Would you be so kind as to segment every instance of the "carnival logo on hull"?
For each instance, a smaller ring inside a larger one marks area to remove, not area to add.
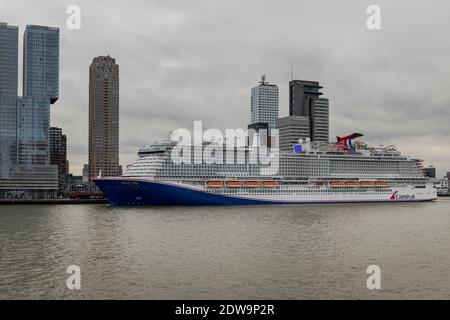
[[[408,194],[402,195],[397,192],[399,191],[395,191],[392,195],[390,199],[393,200],[414,200],[415,198],[415,194],[410,195]]]

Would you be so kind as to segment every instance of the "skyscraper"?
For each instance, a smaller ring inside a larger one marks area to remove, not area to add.
[[[311,137],[312,141],[325,142],[329,142],[329,100],[326,98],[319,98],[314,101],[314,106],[312,110],[311,121],[312,122],[311,129]]]
[[[0,180],[9,178],[12,165],[16,164],[16,143],[17,139],[16,134],[17,130],[16,119],[16,102],[18,91],[18,27],[14,26],[10,26],[5,23],[0,23]]]
[[[288,149],[300,139],[304,139],[309,138],[313,141],[322,142],[329,142],[329,99],[319,97],[324,93],[319,91],[323,88],[317,81],[293,80],[289,82],[289,116],[283,118],[277,119],[276,126],[279,130],[280,142],[280,149]]]
[[[7,52],[7,60],[0,59],[0,64],[9,64],[5,69],[7,74],[3,79],[3,69],[0,82],[8,82],[7,86],[0,85],[2,95],[0,99],[4,102],[3,95],[4,88],[8,88],[7,104],[1,102],[0,132],[10,132],[9,136],[14,137],[14,143],[10,140],[6,147],[10,151],[9,164],[4,164],[2,151],[2,159],[0,183],[0,197],[41,198],[50,198],[56,196],[58,185],[57,167],[50,164],[49,138],[50,118],[50,105],[58,99],[59,67],[59,29],[47,27],[27,25],[24,35],[23,50],[24,54],[23,75],[23,97],[17,97],[17,66],[18,54],[16,46],[18,38],[18,30],[14,27],[8,33],[8,27],[4,24],[0,25],[0,35],[7,37],[5,48],[1,42],[0,56]],[[5,148],[3,143],[5,139],[1,138],[2,143],[1,150]],[[3,114],[7,117],[8,121],[3,121]],[[8,102],[14,100],[14,105]]]
[[[67,137],[63,133],[61,128],[51,127],[50,130],[50,164],[59,166],[58,167],[59,195],[63,195],[65,185],[66,177],[68,173],[67,148]]]
[[[18,164],[27,166],[42,165],[50,165],[49,136],[50,132],[50,104],[53,104],[59,98],[59,29],[44,26],[28,25],[25,30],[23,43],[24,47],[23,52],[23,97],[18,99]]]
[[[24,37],[23,76],[23,96],[30,96],[48,97],[51,104],[58,100],[59,94],[59,29],[50,27],[32,25],[28,25],[25,30]]]
[[[105,176],[116,176],[120,174],[119,161],[119,67],[116,63],[115,59],[109,56],[100,56],[94,58],[89,70],[89,165],[90,177],[94,178],[100,175]]]
[[[0,62],[0,97],[10,96],[17,97],[18,91],[18,26],[11,26],[5,23],[0,22]]]
[[[314,81],[296,80],[291,80],[289,83],[289,116],[310,116],[313,108],[314,102],[316,100],[323,94],[319,90],[323,88],[319,83]]]
[[[265,81],[265,75],[263,75],[260,82],[258,86],[251,88],[251,124],[262,123],[267,123],[270,130],[275,127],[275,121],[278,117],[279,111],[279,89],[277,85],[271,84]]]
[[[289,116],[300,116],[309,117],[310,121],[310,132],[309,137],[312,141],[329,142],[329,100],[325,98],[319,98],[323,93],[319,90],[323,88],[317,81],[293,80],[289,82]]]

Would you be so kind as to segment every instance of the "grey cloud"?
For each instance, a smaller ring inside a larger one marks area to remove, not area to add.
[[[192,128],[192,120],[203,120],[206,127],[245,127],[249,118],[250,88],[256,84],[261,74],[266,73],[269,81],[280,85],[280,115],[287,115],[287,87],[290,75],[290,65],[294,66],[296,78],[320,81],[331,104],[331,136],[362,130],[369,142],[398,145],[405,152],[439,166],[441,175],[450,168],[448,120],[450,116],[449,76],[450,72],[450,42],[443,40],[450,29],[450,22],[447,16],[450,4],[442,1],[378,0],[382,15],[382,31],[369,31],[366,27],[366,9],[373,1],[358,0],[280,1],[248,0],[244,1],[194,0],[183,1],[161,0],[127,2],[115,0],[42,1],[8,1],[1,2],[2,21],[21,26],[21,34],[26,24],[52,25],[61,27],[61,99],[52,108],[52,124],[63,127],[68,136],[71,168],[78,173],[87,159],[88,66],[95,55],[111,54],[120,65],[121,107],[121,161],[124,166],[134,159],[138,147],[163,137],[171,129],[178,127]],[[70,4],[79,4],[82,10],[82,28],[79,32],[65,29],[65,9]]]

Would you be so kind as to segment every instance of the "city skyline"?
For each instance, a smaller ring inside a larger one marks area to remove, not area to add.
[[[119,18],[114,13],[123,12],[123,6],[118,2],[111,2],[100,26],[92,14],[101,3],[80,2],[82,14],[82,30],[69,30],[65,28],[65,4],[49,4],[37,16],[30,13],[19,15],[16,5],[0,6],[3,21],[20,27],[20,34],[26,24],[50,25],[61,28],[61,99],[52,109],[51,125],[63,128],[69,139],[68,155],[73,173],[80,174],[82,166],[87,162],[88,66],[93,56],[111,54],[121,63],[121,116],[120,137],[121,163],[124,167],[135,159],[138,148],[164,136],[171,129],[181,127],[192,128],[192,120],[202,120],[210,127],[247,127],[250,102],[248,91],[260,74],[266,73],[271,81],[280,87],[280,117],[288,114],[288,86],[290,66],[294,66],[295,78],[317,80],[327,89],[326,94],[333,106],[330,110],[330,138],[350,132],[362,132],[371,143],[396,144],[405,153],[425,160],[427,165],[437,166],[439,176],[450,170],[450,134],[446,125],[450,96],[447,92],[448,81],[446,71],[450,66],[444,54],[449,45],[432,37],[438,30],[447,30],[443,12],[425,12],[426,4],[411,4],[406,18],[403,6],[385,2],[381,3],[385,17],[382,30],[373,33],[365,28],[365,3],[351,2],[338,6],[306,7],[304,2],[290,3],[293,12],[276,13],[276,28],[267,28],[261,35],[258,28],[252,27],[253,22],[268,16],[268,12],[276,12],[277,4],[264,4],[264,8],[256,8],[258,14],[247,15],[255,7],[251,2],[242,5],[241,14],[229,4],[222,3],[215,7],[211,4],[193,1],[190,6],[159,2],[148,4],[139,2]],[[302,35],[302,40],[288,36],[293,25],[301,31],[303,26],[309,26],[312,30]],[[324,16],[316,23],[307,16]],[[435,48],[432,55],[427,54],[426,48]],[[199,15],[202,10],[209,13],[206,18]],[[119,32],[122,25],[127,25],[126,32]],[[190,32],[189,38],[197,41],[186,40],[185,32]],[[227,20],[227,13],[232,13],[232,20]],[[227,28],[218,27],[228,22]],[[315,37],[319,32],[323,37]]]

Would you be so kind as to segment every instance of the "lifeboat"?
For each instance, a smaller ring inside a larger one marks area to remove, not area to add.
[[[378,187],[383,187],[387,186],[387,183],[383,181],[377,181],[373,184]]]
[[[278,182],[274,181],[262,181],[262,186],[265,187],[276,187],[278,186]]]
[[[332,181],[334,182],[330,182],[330,186],[333,187],[341,187],[345,186],[345,183],[344,182],[336,181]]]
[[[224,182],[222,181],[208,181],[207,184],[208,187],[222,187],[224,186]]]
[[[361,183],[360,181],[360,186],[363,187],[370,187],[374,186],[374,182],[368,181],[362,181]]]
[[[347,181],[349,182],[345,182],[345,186],[354,187],[359,187],[360,183],[359,185],[359,182],[351,181]]]
[[[226,185],[229,187],[242,187],[243,183],[240,181],[227,181]]]
[[[259,187],[260,185],[261,184],[257,181],[245,181],[244,184],[245,187]]]

